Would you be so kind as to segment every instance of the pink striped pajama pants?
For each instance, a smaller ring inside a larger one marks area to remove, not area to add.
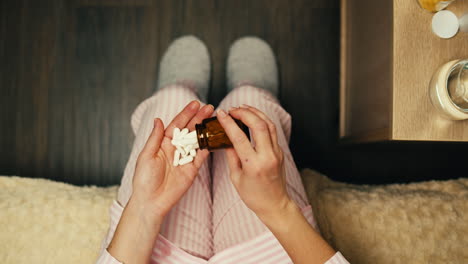
[[[230,263],[290,263],[291,261],[274,236],[257,217],[241,200],[230,180],[227,162],[223,151],[217,151],[212,154],[212,161],[208,159],[202,167],[192,186],[180,201],[170,212],[165,219],[161,228],[160,235],[155,243],[152,259],[152,263]],[[131,124],[136,137],[130,157],[126,167],[118,194],[118,202],[111,207],[111,225],[107,237],[103,243],[103,249],[110,243],[123,207],[127,204],[132,192],[132,181],[136,160],[152,129],[152,120],[156,117],[161,118],[166,126],[190,101],[198,99],[195,93],[189,88],[177,84],[164,88],[138,106],[132,117]],[[316,227],[301,179],[288,146],[291,129],[291,117],[280,105],[276,98],[262,89],[246,85],[237,88],[228,94],[219,107],[225,110],[243,104],[254,106],[267,114],[277,127],[279,144],[284,152],[287,183],[287,189],[290,196],[299,206],[310,223]],[[246,260],[252,258],[256,260],[251,262]]]

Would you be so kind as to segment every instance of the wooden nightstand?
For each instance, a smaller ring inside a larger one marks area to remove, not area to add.
[[[426,141],[468,141],[468,121],[450,121],[439,115],[431,104],[428,94],[428,86],[433,73],[445,63],[455,59],[468,59],[468,33],[459,32],[456,36],[448,40],[439,38],[431,32],[431,22],[433,14],[421,8],[416,0],[341,0],[341,28],[340,139],[351,142],[397,140]],[[458,16],[468,11],[468,0],[457,0],[447,8]]]

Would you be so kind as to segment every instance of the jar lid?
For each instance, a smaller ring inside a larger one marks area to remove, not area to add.
[[[435,34],[441,38],[447,39],[452,37],[455,36],[459,29],[459,22],[457,17],[453,12],[446,10],[445,10],[437,12],[433,17],[432,22],[432,30]]]

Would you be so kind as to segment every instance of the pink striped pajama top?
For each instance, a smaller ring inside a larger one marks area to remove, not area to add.
[[[210,263],[237,264],[264,263],[268,264],[293,263],[279,242],[251,210],[247,208],[238,195],[230,180],[227,162],[222,152],[215,152],[201,168],[192,186],[165,218],[153,248],[150,263],[181,263],[200,264]],[[132,116],[131,124],[136,137],[122,180],[117,199],[110,207],[110,227],[101,247],[101,253],[97,261],[98,264],[113,264],[121,263],[105,250],[111,241],[123,211],[132,193],[132,179],[137,158],[152,129],[153,118],[160,117],[167,126],[174,116],[191,100],[197,100],[196,94],[190,87],[179,85],[171,85],[159,91],[139,105]],[[291,117],[271,94],[265,90],[247,85],[232,90],[221,103],[219,107],[226,110],[233,106],[244,104],[252,105],[267,114],[277,127],[278,141],[283,150],[288,194],[302,210],[303,214],[312,227],[318,230],[301,180],[288,146],[291,129]],[[326,264],[345,264],[349,262],[338,251]]]
[[[161,235],[157,239],[152,254],[150,263],[173,264],[240,264],[280,264],[293,263],[279,242],[270,231],[268,231],[250,240],[224,250],[216,254],[208,260],[191,255],[172,243]],[[117,201],[114,201],[110,209],[110,213],[111,223],[108,238],[111,238],[116,228],[123,210],[122,206],[119,205]],[[122,264],[107,252],[104,248],[97,262],[99,264]],[[324,264],[350,264],[339,251]],[[309,205],[303,212],[306,218],[310,223],[314,224],[313,219],[312,211]],[[110,243],[110,239],[107,240],[106,246]]]

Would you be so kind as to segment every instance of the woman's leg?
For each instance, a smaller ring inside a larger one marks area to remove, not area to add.
[[[229,170],[224,152],[223,151],[214,153],[212,166],[213,184],[213,236],[214,252],[217,253],[227,248],[248,240],[253,238],[268,230],[266,226],[262,223],[252,211],[243,203],[231,182],[229,175]],[[221,103],[219,107],[225,110],[245,104],[253,106],[265,113],[276,124],[279,144],[284,152],[284,163],[286,174],[287,186],[287,190],[290,196],[296,203],[301,208],[308,206],[308,200],[297,168],[295,164],[288,145],[291,132],[291,117],[280,105],[276,98],[269,92],[263,89],[250,86],[241,86],[233,90]]]

